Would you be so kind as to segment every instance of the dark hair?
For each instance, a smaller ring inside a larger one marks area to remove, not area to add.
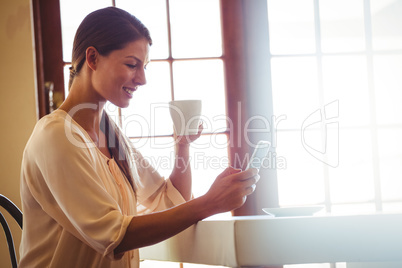
[[[91,46],[95,47],[100,55],[106,56],[113,51],[124,48],[128,43],[145,38],[152,46],[152,41],[148,29],[136,17],[124,10],[114,7],[107,7],[93,12],[86,16],[78,28],[74,39],[72,55],[72,65],[70,68],[70,73],[69,88],[70,88],[76,75],[78,75],[86,60],[86,49]],[[108,149],[118,165],[133,187],[139,183],[136,178],[131,172],[133,150],[128,139],[123,134],[119,128],[109,117],[105,111],[102,116],[102,122],[101,127],[108,140]]]
[[[70,69],[70,73],[69,88],[70,88],[74,78],[80,71],[86,59],[86,49],[91,46],[95,47],[100,54],[101,55],[106,56],[111,52],[115,50],[122,49],[127,43],[144,38],[152,45],[152,41],[148,29],[136,17],[124,10],[114,7],[107,7],[93,12],[86,16],[78,28],[74,39],[72,55],[72,65]]]

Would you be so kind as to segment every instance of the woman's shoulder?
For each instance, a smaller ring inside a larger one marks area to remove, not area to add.
[[[78,124],[74,122],[70,116],[65,112],[61,110],[57,110],[41,118],[37,123],[26,146],[33,146],[37,149],[42,147],[43,149],[50,148],[55,146],[59,148],[63,147],[67,147],[71,145],[84,144],[88,144],[87,138]]]
[[[63,126],[66,119],[66,115],[67,115],[64,111],[60,110],[56,110],[51,113],[44,116],[38,121],[35,127],[35,131],[49,130],[55,128],[56,130],[62,126]]]

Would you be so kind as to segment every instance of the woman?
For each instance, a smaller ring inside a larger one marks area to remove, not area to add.
[[[191,199],[191,171],[185,166],[176,165],[167,181],[159,175],[133,147],[103,110],[107,100],[120,107],[127,107],[137,88],[146,83],[144,69],[149,60],[148,53],[152,42],[148,31],[140,21],[125,11],[110,7],[93,12],[86,17],[78,28],[74,41],[70,82],[70,93],[60,108],[38,122],[24,152],[21,176],[21,191],[24,222],[21,246],[21,267],[139,267],[138,248],[159,242],[180,232],[198,221],[214,214],[232,210],[242,205],[247,195],[252,193],[258,178],[257,169],[250,169],[243,172],[229,168],[219,175],[207,193],[199,198]],[[176,163],[186,163],[189,159],[189,144],[200,136],[202,127],[197,135],[176,138],[176,157],[182,159]]]

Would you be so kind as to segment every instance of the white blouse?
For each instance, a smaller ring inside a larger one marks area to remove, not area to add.
[[[165,209],[186,202],[168,178],[166,181],[138,152],[138,158],[132,169],[133,175],[138,177],[141,183],[134,191],[115,161],[106,157],[95,145],[85,130],[80,127],[67,113],[61,110],[57,110],[39,120],[26,146],[23,157],[21,175],[21,190],[23,217],[23,229],[20,250],[20,267],[131,267],[139,267],[139,257],[138,250],[133,250],[119,256],[114,256],[114,250],[120,243],[133,216]]]

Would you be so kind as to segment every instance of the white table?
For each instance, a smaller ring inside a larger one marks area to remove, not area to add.
[[[173,237],[160,243],[140,250],[141,259],[220,265],[232,267],[253,266],[263,266],[291,264],[335,262],[351,262],[355,263],[372,262],[402,262],[402,214],[375,214],[373,215],[339,216],[283,217],[279,218],[268,216],[232,217],[224,219],[212,218],[204,220]]]

